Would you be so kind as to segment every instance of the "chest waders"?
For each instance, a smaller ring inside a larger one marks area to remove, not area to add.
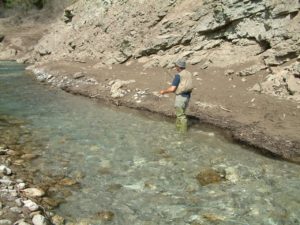
[[[180,132],[180,133],[184,133],[187,132],[188,125],[188,121],[185,112],[189,101],[189,97],[184,97],[181,95],[176,95],[175,102],[176,123],[176,130]]]
[[[182,96],[182,93],[189,93],[191,92],[193,88],[192,75],[189,71],[185,70],[184,70],[179,73],[180,78],[180,82],[176,90],[175,106],[176,120],[176,128],[180,133],[184,133],[187,132],[188,126],[188,121],[185,112],[189,102],[190,98],[190,96]]]

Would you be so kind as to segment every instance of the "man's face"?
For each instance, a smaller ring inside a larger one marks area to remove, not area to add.
[[[180,72],[181,68],[180,70],[180,66],[179,68],[176,64],[175,67],[175,68],[177,72]]]

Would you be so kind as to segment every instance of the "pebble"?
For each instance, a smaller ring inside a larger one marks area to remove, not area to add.
[[[18,185],[16,186],[18,190],[23,190],[26,186],[26,184],[24,183],[18,183],[20,184],[16,184]]]
[[[5,185],[11,185],[13,182],[11,180],[7,179],[0,179],[0,183],[1,183]]]
[[[28,188],[21,191],[28,197],[41,197],[45,195],[45,192],[43,190],[36,188]]]
[[[19,220],[21,221],[17,221],[14,225],[31,225],[27,223],[23,220]]]
[[[4,220],[0,220],[0,225],[10,225],[13,223],[9,220],[3,219]]]
[[[15,202],[18,207],[22,207],[23,205],[22,199],[20,198],[19,198],[15,200]]]
[[[12,173],[11,169],[5,166],[6,165],[1,165],[0,168],[0,173],[3,173],[5,175],[11,175]]]
[[[11,211],[15,213],[20,213],[18,214],[22,213],[22,210],[18,207],[13,207],[9,209],[11,210]]]
[[[65,223],[65,219],[63,217],[56,215],[51,218],[53,223],[56,225],[63,225]]]
[[[6,149],[0,148],[0,155],[6,155],[8,150]]]
[[[46,218],[43,216],[39,214],[37,215],[36,215],[33,217],[32,222],[34,225],[46,225],[48,224]]]
[[[40,208],[39,207],[37,204],[30,200],[25,200],[24,202],[23,200],[24,206],[24,207],[28,208],[31,212],[36,211]]]

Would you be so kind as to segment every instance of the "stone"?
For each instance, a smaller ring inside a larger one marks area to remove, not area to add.
[[[30,224],[26,222],[23,220],[19,222],[18,221],[13,225],[30,225]]]
[[[35,159],[39,157],[39,155],[35,154],[25,154],[21,156],[21,159],[27,160],[31,160]]]
[[[98,212],[97,215],[98,218],[103,221],[112,221],[114,217],[115,216],[113,212],[109,211],[100,211],[102,212]]]
[[[4,179],[0,179],[0,183],[8,186],[9,185],[10,185],[14,182],[6,178]]]
[[[4,39],[6,37],[2,34],[0,34],[0,41],[1,43]]]
[[[8,150],[6,149],[0,148],[0,155],[6,155]]]
[[[300,94],[300,79],[295,77],[296,76],[290,75],[286,81],[287,85],[287,88],[291,95],[298,94]]]
[[[225,72],[225,76],[229,76],[234,74],[234,70],[226,70]]]
[[[42,203],[45,204],[51,208],[56,208],[54,207],[60,206],[58,205],[62,202],[59,200],[57,200],[52,198],[44,197]]]
[[[266,69],[266,67],[264,66],[259,66],[255,65],[253,66],[243,70],[238,73],[239,76],[249,76],[254,74],[262,70],[262,69]]]
[[[32,212],[37,211],[39,208],[39,206],[34,202],[30,200],[24,200],[23,203],[24,203],[24,207],[27,208]]]
[[[16,188],[19,190],[23,190],[26,186],[26,184],[24,183],[20,183],[16,185]]]
[[[74,80],[75,79],[79,79],[85,77],[85,74],[82,72],[78,72],[74,74],[73,75]]]
[[[123,86],[126,85],[131,84],[129,83],[133,83],[136,81],[134,80],[123,81],[118,79],[113,81],[112,81],[108,84],[111,85],[111,91],[110,89],[111,95],[114,98],[123,97],[127,92],[127,91],[122,89]]]
[[[60,186],[61,185],[66,186],[71,186],[77,184],[77,181],[70,178],[65,178],[59,181]]]
[[[13,224],[12,221],[6,219],[2,219],[1,221],[0,219],[0,225],[12,225]]]
[[[15,202],[18,207],[22,207],[23,205],[22,199],[20,198],[19,198],[15,200]]]
[[[62,217],[58,215],[54,215],[54,217],[53,215],[51,219],[52,221],[55,225],[64,225],[65,223],[65,219]]]
[[[41,197],[45,195],[45,192],[43,190],[36,188],[28,188],[21,191],[28,197]]]
[[[260,93],[262,91],[261,86],[259,83],[256,83],[253,87],[248,90],[250,91],[259,92]]]
[[[5,175],[11,175],[12,174],[12,170],[4,165],[0,165],[0,173],[4,174]]]
[[[225,179],[231,181],[229,182],[236,183],[239,179],[239,177],[235,168],[231,167],[227,167],[229,168],[225,168]]]
[[[18,214],[22,213],[22,209],[21,209],[18,207],[14,207],[10,208],[11,211],[15,213],[20,213]]]
[[[34,214],[32,221],[33,225],[47,225],[50,223],[48,223],[46,218],[43,216],[39,214],[35,215]]]
[[[203,214],[202,217],[206,219],[208,221],[213,222],[217,222],[224,221],[225,218],[222,217],[215,214],[207,213],[205,214]]]
[[[205,169],[201,171],[200,171],[196,177],[196,178],[201,185],[203,186],[214,183],[218,183],[225,179],[223,177],[219,172],[218,172],[210,168],[206,169]]]

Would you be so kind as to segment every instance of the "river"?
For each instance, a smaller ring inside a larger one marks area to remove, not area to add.
[[[72,221],[88,221],[87,224],[162,225],[172,224],[185,225],[213,224],[270,225],[287,225],[300,224],[300,180],[299,165],[261,155],[252,150],[229,141],[216,131],[205,127],[193,127],[187,135],[180,135],[174,132],[174,124],[168,120],[130,110],[121,110],[115,107],[109,107],[99,102],[89,100],[79,96],[75,96],[37,82],[32,76],[25,73],[24,66],[11,62],[0,62],[0,115],[5,115],[25,121],[24,129],[29,130],[36,143],[41,147],[34,151],[41,156],[29,164],[43,174],[62,174],[69,178],[78,180],[81,188],[71,189],[71,194],[65,197],[65,202],[55,209],[56,213]],[[198,180],[204,179],[207,174],[211,176],[220,175],[220,181],[205,185]],[[104,212],[109,212],[112,217],[107,220],[99,220]]]

